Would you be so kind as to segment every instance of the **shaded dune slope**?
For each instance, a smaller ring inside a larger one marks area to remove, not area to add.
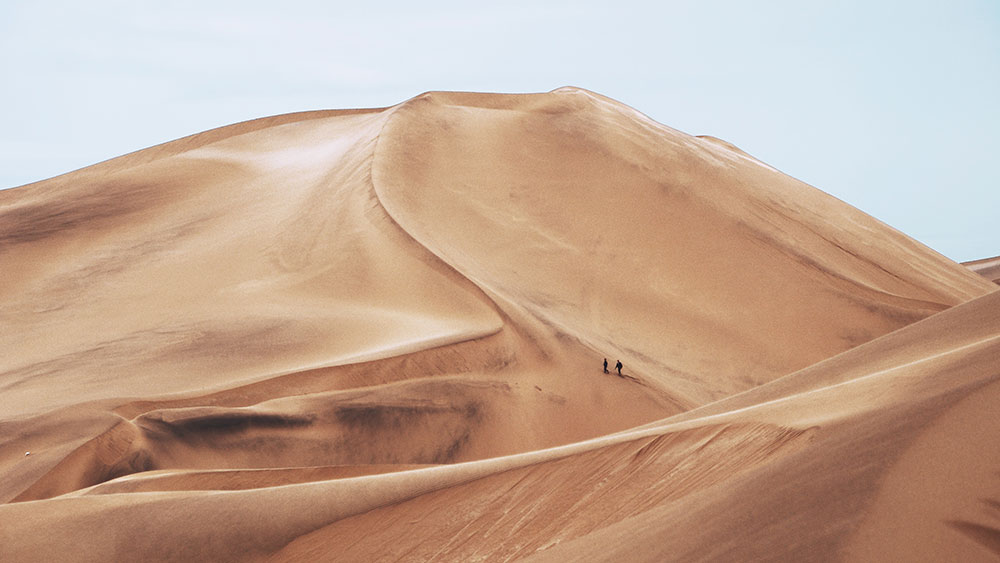
[[[750,556],[743,537],[718,538],[692,505],[721,507],[757,485],[785,491],[832,451],[844,468],[813,496],[841,493],[846,500],[828,522],[818,512],[791,517],[764,493],[727,515],[734,523],[764,505],[763,527],[798,534],[796,517],[818,521],[796,548],[870,555],[878,522],[861,523],[862,511],[893,503],[891,484],[908,470],[906,448],[943,449],[931,423],[906,426],[913,418],[979,420],[977,397],[992,397],[996,286],[878,221],[711,138],[695,138],[662,126],[626,106],[587,91],[560,89],[546,95],[427,93],[390,109],[298,113],[221,128],[0,194],[0,559],[613,558],[627,555],[602,543],[616,533],[636,538],[632,556],[659,561],[659,545],[681,546],[694,557]],[[995,524],[934,502],[924,507],[952,523],[972,549],[981,549]],[[624,360],[626,377],[600,371],[601,357]],[[652,537],[671,527],[680,544]]]

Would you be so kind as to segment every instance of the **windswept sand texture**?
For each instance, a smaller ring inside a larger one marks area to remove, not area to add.
[[[0,194],[0,561],[603,560],[996,560],[1000,550],[1000,293],[994,283],[855,209],[760,162],[724,141],[675,132],[612,100],[577,88],[532,95],[428,93],[387,109],[296,113],[223,127]],[[623,360],[625,377],[601,373],[603,358]]]

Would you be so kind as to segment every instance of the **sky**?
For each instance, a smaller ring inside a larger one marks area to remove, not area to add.
[[[0,189],[30,183],[163,142],[238,121],[303,110],[390,106],[429,90],[541,92],[572,84],[614,98],[677,130],[723,138],[765,162],[851,204],[957,261],[1000,255],[1000,237],[995,236],[1000,200],[1000,3],[996,0],[903,1],[851,0],[834,2],[711,0],[639,2],[542,1],[464,2],[210,1],[155,2],[3,0],[0,11]]]

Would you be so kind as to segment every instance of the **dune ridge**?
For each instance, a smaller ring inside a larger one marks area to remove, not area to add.
[[[920,451],[951,455],[949,436],[982,420],[995,390],[1000,314],[996,285],[865,214],[768,166],[722,140],[681,134],[611,99],[575,87],[542,94],[426,93],[391,108],[294,113],[216,129],[0,194],[0,343],[7,352],[0,361],[0,559],[11,560],[515,559],[596,560],[865,558],[906,552],[986,558],[997,522],[952,503],[929,500],[901,516],[887,508],[907,496],[906,483],[926,469]],[[961,498],[990,494],[976,485],[994,461],[987,457],[967,468],[934,466]],[[601,371],[603,357],[626,364],[623,377]],[[921,529],[919,542],[898,530]]]

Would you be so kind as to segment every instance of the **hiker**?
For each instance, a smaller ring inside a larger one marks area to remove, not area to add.
[[[621,371],[623,367],[622,361],[618,360],[615,367],[617,371],[619,376],[623,376],[622,375]]]
[[[606,358],[604,358],[603,365],[603,370],[605,374],[609,373],[608,368],[608,362]]]

